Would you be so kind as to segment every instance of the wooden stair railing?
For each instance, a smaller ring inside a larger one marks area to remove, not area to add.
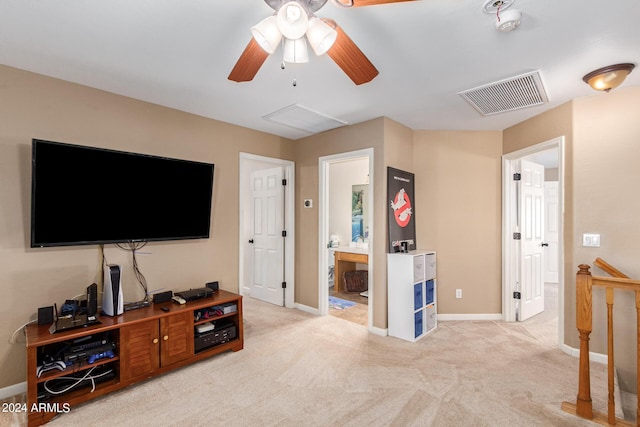
[[[636,355],[638,371],[640,374],[640,281],[632,280],[602,259],[597,258],[594,264],[612,276],[612,278],[592,276],[589,265],[581,264],[576,276],[576,319],[580,342],[579,371],[578,393],[576,403],[563,402],[561,407],[564,411],[598,423],[604,425],[634,426],[629,422],[615,417],[614,378],[613,306],[614,302],[614,289],[629,291],[635,292],[637,339],[637,351]],[[593,411],[590,388],[589,347],[589,336],[592,331],[592,286],[599,286],[605,288],[606,295],[607,315],[608,376],[608,403],[607,414]],[[636,409],[636,426],[640,427],[640,399]],[[638,392],[640,390],[640,376],[636,375]]]

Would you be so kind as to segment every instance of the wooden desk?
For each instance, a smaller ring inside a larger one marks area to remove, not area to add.
[[[368,264],[368,253],[359,253],[336,250],[334,252],[334,292],[339,292],[342,285],[342,276],[344,272],[356,270],[356,263],[364,264]]]

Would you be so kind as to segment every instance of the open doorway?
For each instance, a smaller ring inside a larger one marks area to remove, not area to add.
[[[563,237],[564,173],[564,138],[560,137],[503,156],[503,314],[503,319],[507,321],[523,320],[523,306],[536,292],[532,291],[536,281],[542,284],[543,305],[542,310],[534,311],[534,319],[547,319],[553,322],[555,331],[550,333],[560,348],[564,343],[564,308]],[[543,229],[539,241],[534,241],[537,251],[543,255],[539,263],[527,264],[524,247],[528,224],[523,213],[527,209],[526,202],[522,202],[527,191],[523,184],[525,168],[541,166],[544,172],[543,196],[539,198],[541,205],[537,205],[534,198],[533,206],[538,206],[543,221],[540,225]],[[531,274],[532,264],[536,264],[537,273]],[[545,227],[549,233],[544,232]]]
[[[294,266],[295,218],[294,214],[295,178],[294,162],[244,153],[240,153],[239,182],[240,193],[239,198],[239,294],[249,296],[290,308],[294,306]]]
[[[320,194],[319,209],[319,308],[321,316],[334,313],[339,317],[361,324],[371,329],[373,316],[373,291],[372,287],[373,265],[371,254],[373,243],[373,208],[374,204],[373,173],[373,148],[319,158],[319,190]],[[343,282],[347,271],[347,283]]]

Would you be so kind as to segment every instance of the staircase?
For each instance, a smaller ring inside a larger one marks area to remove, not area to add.
[[[576,320],[580,341],[580,348],[578,392],[576,403],[563,402],[561,407],[564,411],[595,422],[602,425],[636,426],[640,427],[640,400],[637,404],[635,424],[616,417],[615,410],[614,326],[613,322],[614,290],[635,292],[637,338],[636,345],[637,349],[636,354],[638,373],[640,373],[640,281],[633,280],[600,258],[597,258],[594,264],[613,277],[604,277],[592,276],[589,265],[581,264],[576,276]],[[593,411],[590,387],[589,350],[589,337],[592,331],[592,291],[594,286],[605,288],[606,293],[608,365],[608,405],[606,414]],[[637,390],[640,390],[640,381],[636,374]]]

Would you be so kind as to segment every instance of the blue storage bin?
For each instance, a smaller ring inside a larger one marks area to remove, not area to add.
[[[434,290],[434,284],[435,286],[434,280],[428,280],[425,285],[426,289],[425,294],[426,300],[425,305],[433,304],[435,295]]]
[[[417,338],[422,335],[423,331],[423,311],[421,310],[414,314],[415,326],[414,333],[414,337]]]
[[[416,283],[418,284],[414,284],[414,310],[422,309],[423,305],[423,284],[421,283]]]

